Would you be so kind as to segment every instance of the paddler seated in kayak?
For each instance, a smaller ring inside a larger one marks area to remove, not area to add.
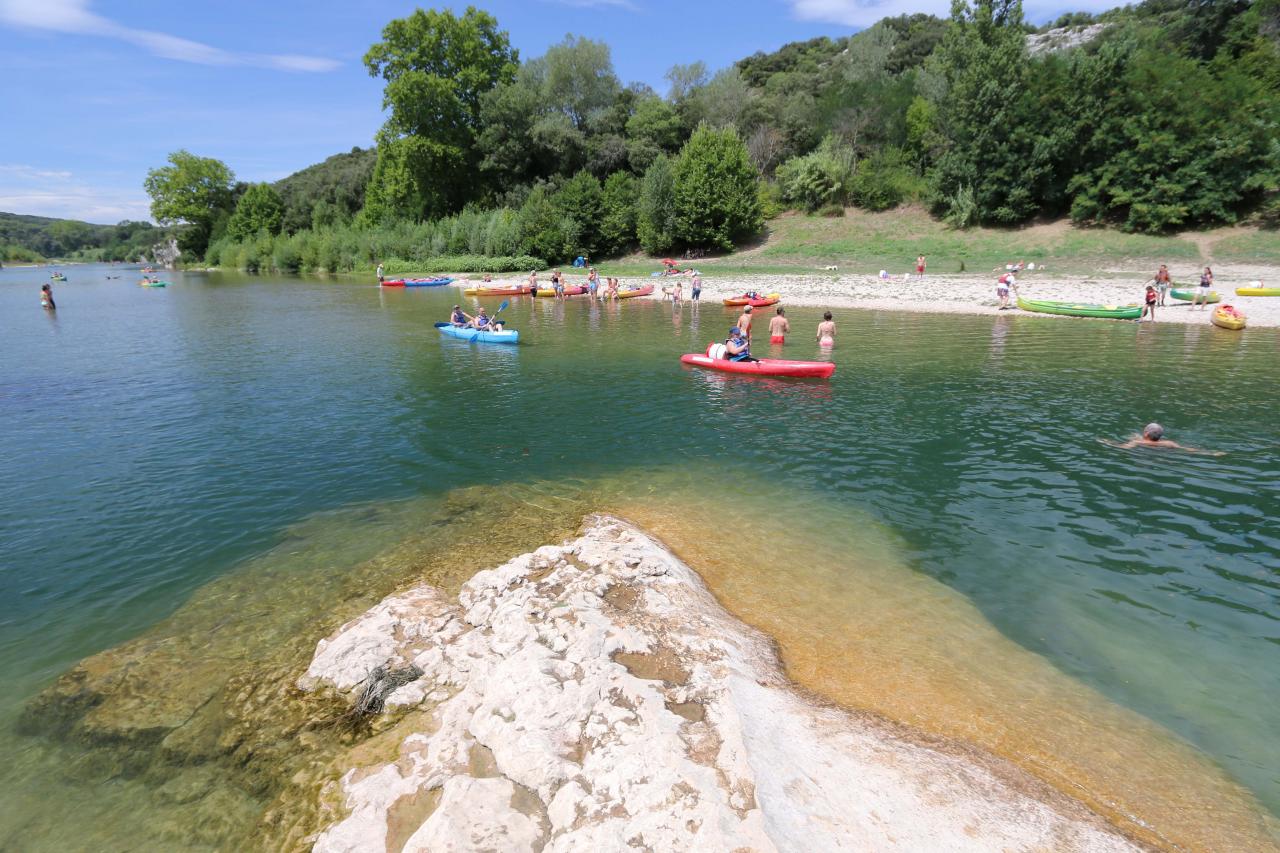
[[[452,311],[449,323],[456,327],[468,327],[472,322],[474,318],[462,311],[459,305],[454,305]]]
[[[739,327],[735,326],[731,330],[725,344],[727,358],[732,361],[741,362],[756,362],[760,360],[751,356],[749,350],[749,343]]]
[[[486,309],[482,307],[479,311],[478,315],[474,317],[470,326],[478,331],[502,332],[502,325],[501,321],[497,321],[487,315]]]
[[[1164,429],[1160,424],[1153,422],[1146,425],[1140,435],[1135,435],[1123,443],[1103,439],[1099,439],[1102,443],[1122,449],[1131,449],[1141,447],[1176,449],[1194,453],[1218,456],[1225,455],[1221,452],[1207,451],[1192,447],[1181,445],[1169,439],[1164,438]]]

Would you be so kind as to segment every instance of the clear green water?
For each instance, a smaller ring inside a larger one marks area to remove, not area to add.
[[[838,370],[831,382],[789,382],[688,371],[676,357],[723,337],[735,314],[715,304],[681,310],[642,299],[611,307],[515,299],[506,314],[523,339],[517,349],[443,341],[430,326],[458,297],[457,290],[384,291],[356,284],[187,274],[163,291],[138,288],[133,272],[73,266],[57,290],[57,317],[39,310],[37,291],[48,272],[0,270],[0,680],[0,720],[6,727],[27,700],[79,659],[140,634],[207,584],[296,536],[299,524],[330,529],[323,556],[291,567],[300,581],[368,559],[422,520],[361,528],[361,507],[439,498],[458,486],[601,480],[645,484],[648,470],[685,471],[688,491],[738,505],[798,513],[826,548],[864,548],[859,524],[886,530],[905,569],[936,579],[965,597],[1004,635],[1117,703],[1152,719],[1201,749],[1275,813],[1280,808],[1280,441],[1275,426],[1280,333],[1029,318],[839,312]],[[1096,439],[1121,437],[1156,418],[1181,442],[1229,451],[1221,458],[1110,449]],[[820,357],[809,338],[819,311],[792,308],[791,358]],[[815,597],[837,581],[814,572]],[[28,739],[10,736],[4,749],[29,749]]]

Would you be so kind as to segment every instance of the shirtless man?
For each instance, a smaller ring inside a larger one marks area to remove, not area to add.
[[[769,321],[770,339],[770,343],[774,345],[781,345],[785,343],[785,336],[789,331],[789,322],[784,315],[784,309],[780,305],[776,310],[776,316]]]
[[[832,315],[829,311],[824,313],[824,318],[817,328],[816,338],[820,346],[825,347],[830,347],[834,345],[834,340],[836,332],[834,321],[832,319]]]
[[[735,326],[740,330],[744,338],[751,340],[752,307],[748,305],[743,308],[743,312],[738,319]]]
[[[1190,452],[1218,456],[1225,455],[1221,452],[1207,451],[1192,447],[1181,445],[1171,440],[1164,438],[1164,430],[1160,424],[1153,422],[1146,425],[1140,435],[1135,435],[1123,443],[1104,439],[1098,439],[1101,443],[1122,449],[1131,449],[1141,447],[1176,449]]]

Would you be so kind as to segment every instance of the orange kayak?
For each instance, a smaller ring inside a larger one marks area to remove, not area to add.
[[[763,307],[772,305],[780,301],[780,294],[776,293],[772,293],[765,296],[750,297],[745,294],[739,297],[727,298],[722,301],[725,306],[742,306]]]
[[[617,294],[617,298],[622,299],[651,295],[654,291],[654,285],[650,284],[642,287],[625,290],[619,290]]]
[[[468,288],[464,290],[464,294],[470,296],[500,296],[523,295],[528,295],[531,289],[527,286],[517,286],[515,287],[484,287]]]

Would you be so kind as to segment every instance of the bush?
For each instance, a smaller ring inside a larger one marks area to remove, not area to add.
[[[832,204],[824,206],[817,211],[818,215],[830,218],[840,218],[845,216],[845,206],[837,204]]]
[[[856,157],[850,147],[829,136],[823,142],[819,148],[809,154],[792,158],[777,168],[776,175],[782,198],[786,202],[811,212],[828,205],[842,205],[850,199],[855,172]]]
[[[758,200],[762,218],[766,220],[774,219],[783,212],[784,206],[780,186],[775,182],[761,181],[758,188]]]
[[[390,274],[433,273],[495,273],[527,271],[546,268],[545,262],[538,258],[526,255],[518,256],[495,257],[476,255],[434,257],[424,262],[395,259],[383,260],[384,273]]]
[[[978,220],[978,207],[976,198],[972,185],[965,184],[959,187],[956,192],[946,199],[946,213],[944,219],[948,226],[957,229],[965,229],[977,224]]]
[[[887,210],[897,206],[910,197],[918,194],[920,190],[920,180],[911,166],[907,155],[900,149],[889,147],[862,161],[857,168],[852,182],[851,193],[852,201],[860,207],[874,211]]]
[[[704,124],[695,131],[683,148],[673,170],[675,179],[674,196],[676,243],[695,247],[731,250],[735,244],[758,234],[763,223],[757,195],[758,172],[750,160],[745,146],[733,127],[715,130]]]
[[[661,154],[649,167],[644,174],[637,206],[637,233],[639,242],[643,250],[651,254],[661,254],[674,248],[675,240],[674,191],[675,187],[674,176],[670,159]]]

